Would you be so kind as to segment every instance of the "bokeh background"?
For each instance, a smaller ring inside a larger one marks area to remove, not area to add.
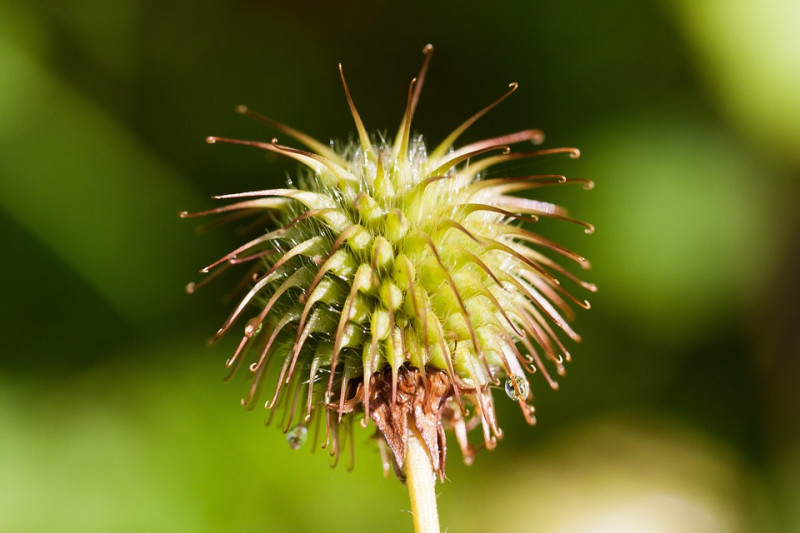
[[[281,433],[238,405],[246,382],[221,383],[232,339],[210,348],[204,344],[228,313],[225,282],[190,296],[183,289],[206,264],[234,245],[225,230],[197,235],[194,221],[178,220],[178,211],[211,208],[210,195],[279,185],[295,167],[254,150],[204,144],[206,134],[268,140],[276,133],[231,112],[241,102],[322,139],[346,139],[353,129],[335,68],[340,60],[368,129],[394,131],[403,110],[408,81],[417,71],[425,42],[437,45],[414,127],[434,142],[517,80],[521,90],[464,135],[467,141],[535,126],[548,132],[547,146],[578,145],[584,154],[578,162],[557,157],[539,161],[542,171],[595,179],[596,190],[566,189],[545,193],[598,227],[592,237],[567,224],[549,224],[548,235],[592,259],[598,291],[575,325],[584,337],[558,393],[533,378],[539,424],[527,428],[513,403],[497,396],[505,440],[466,469],[452,447],[447,481],[439,487],[442,524],[451,531],[641,532],[800,531],[800,287],[800,31],[800,3],[793,0],[549,1],[435,3],[341,2],[3,0],[0,11],[0,531],[298,531],[411,531],[407,495],[396,479],[383,479],[371,431],[357,431],[356,469],[330,469],[325,451],[290,450]]]

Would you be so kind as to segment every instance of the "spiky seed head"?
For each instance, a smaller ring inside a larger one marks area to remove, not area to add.
[[[265,123],[306,147],[302,150],[281,144],[210,137],[208,141],[253,146],[297,160],[303,166],[294,186],[218,196],[234,203],[182,217],[222,214],[233,220],[252,215],[266,229],[201,271],[209,277],[240,263],[249,268],[240,302],[217,333],[217,339],[239,322],[243,338],[227,363],[232,375],[246,359],[253,383],[242,404],[253,409],[267,383],[268,422],[280,411],[280,423],[292,447],[300,447],[311,424],[316,430],[312,441],[330,449],[336,463],[346,440],[352,443],[353,420],[376,423],[386,471],[391,463],[401,477],[408,433],[412,427],[423,437],[438,475],[445,475],[445,428],[453,430],[466,462],[471,464],[476,448],[468,439],[469,430],[480,426],[485,447],[492,449],[502,434],[496,420],[491,390],[503,386],[529,423],[534,423],[527,376],[538,370],[553,388],[557,387],[546,361],[561,375],[570,355],[559,337],[581,340],[568,324],[573,315],[568,302],[588,309],[588,302],[574,298],[560,283],[565,279],[589,291],[597,290],[562,267],[555,257],[589,268],[589,261],[530,230],[541,217],[575,222],[591,233],[592,225],[570,218],[563,207],[513,194],[572,182],[591,188],[593,182],[554,174],[484,178],[487,169],[513,160],[557,154],[579,157],[577,148],[511,150],[511,145],[542,143],[543,135],[539,130],[526,130],[457,147],[453,144],[470,125],[517,89],[516,83],[499,99],[471,117],[429,152],[421,136],[411,135],[411,123],[433,49],[428,44],[420,74],[410,84],[405,115],[393,143],[368,134],[355,107],[340,66],[341,77],[360,140],[337,151],[295,129],[241,106],[236,111]]]

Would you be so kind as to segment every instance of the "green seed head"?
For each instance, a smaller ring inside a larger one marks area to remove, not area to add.
[[[509,176],[484,179],[487,169],[513,160],[555,154],[580,155],[575,148],[510,150],[512,145],[540,143],[544,138],[539,130],[525,130],[455,148],[454,143],[471,124],[513,92],[516,84],[502,97],[466,121],[431,151],[421,136],[411,135],[410,125],[433,49],[428,45],[422,69],[409,88],[406,113],[393,143],[368,136],[341,75],[360,141],[337,151],[294,129],[240,106],[238,112],[266,123],[305,147],[292,149],[273,139],[270,143],[212,137],[208,140],[253,146],[297,160],[303,166],[294,186],[219,196],[234,203],[190,216],[224,213],[234,219],[251,214],[267,228],[201,272],[221,271],[239,263],[249,269],[242,299],[215,337],[241,326],[241,343],[226,365],[234,372],[245,360],[253,384],[242,404],[254,408],[265,388],[269,422],[277,415],[292,447],[303,444],[308,425],[317,428],[312,441],[328,447],[336,458],[355,420],[376,423],[387,469],[390,462],[402,473],[407,437],[412,427],[423,437],[439,476],[444,476],[445,429],[453,428],[466,461],[471,463],[475,448],[468,439],[469,430],[481,425],[485,447],[492,449],[501,435],[494,412],[492,390],[500,387],[520,406],[527,421],[534,422],[527,375],[538,370],[555,389],[548,364],[561,375],[570,356],[560,337],[579,338],[565,320],[572,317],[569,302],[589,308],[561,286],[562,279],[594,292],[595,286],[579,280],[555,259],[565,259],[588,269],[587,260],[531,231],[541,217],[580,223],[589,234],[593,226],[570,218],[562,207],[515,194],[576,181],[591,189],[592,182],[558,175]]]

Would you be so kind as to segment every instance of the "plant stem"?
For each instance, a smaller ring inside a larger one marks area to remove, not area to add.
[[[419,434],[413,429],[409,429],[409,434],[406,451],[405,466],[406,481],[410,498],[414,524],[416,533],[440,533],[435,487],[436,477],[428,451]]]

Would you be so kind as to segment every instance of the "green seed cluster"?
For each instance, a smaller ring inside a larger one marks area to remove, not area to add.
[[[578,279],[554,259],[559,256],[587,269],[588,261],[530,230],[543,216],[577,222],[591,233],[593,227],[570,218],[562,207],[513,194],[571,182],[591,187],[591,182],[554,175],[516,176],[482,179],[488,168],[516,159],[561,153],[577,158],[576,148],[511,151],[512,144],[542,142],[540,131],[522,131],[453,149],[454,142],[469,125],[517,88],[470,119],[429,153],[422,138],[410,136],[410,124],[429,57],[412,85],[406,114],[394,143],[380,143],[366,133],[344,84],[361,141],[338,151],[286,126],[241,107],[238,111],[265,122],[305,145],[306,151],[272,143],[213,138],[208,140],[250,145],[293,158],[305,166],[295,186],[221,196],[236,203],[197,214],[266,215],[266,230],[203,270],[205,273],[241,264],[251,267],[243,297],[216,336],[222,336],[238,321],[244,322],[242,340],[227,365],[234,371],[247,359],[254,380],[243,405],[255,406],[266,383],[270,384],[266,408],[283,407],[283,430],[295,436],[315,419],[325,421],[324,446],[332,439],[338,456],[339,425],[362,413],[366,425],[377,380],[391,380],[393,400],[402,369],[444,373],[450,385],[440,423],[454,427],[467,457],[473,449],[463,436],[469,429],[482,424],[485,442],[490,448],[499,435],[490,391],[504,379],[507,394],[519,403],[528,421],[533,422],[526,375],[538,370],[556,387],[544,361],[549,360],[559,374],[570,355],[558,336],[580,340],[566,321],[572,316],[569,301],[588,308],[560,285],[566,279],[593,292],[594,286]]]

